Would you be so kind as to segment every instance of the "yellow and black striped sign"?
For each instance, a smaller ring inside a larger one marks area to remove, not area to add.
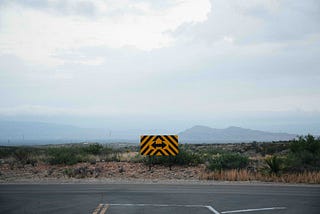
[[[140,153],[141,155],[145,155],[154,156],[152,155],[161,156],[175,156],[179,153],[178,142],[178,136],[176,135],[142,135],[140,141]]]

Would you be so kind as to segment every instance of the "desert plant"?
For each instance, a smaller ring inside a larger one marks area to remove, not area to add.
[[[74,174],[72,169],[68,168],[67,168],[63,170],[63,174],[67,176],[68,177],[72,177],[73,175]]]
[[[103,150],[103,146],[99,144],[90,144],[90,145],[83,147],[82,150],[85,154],[89,154],[96,155],[100,154]]]
[[[14,150],[13,154],[14,158],[20,163],[24,165],[26,164],[30,164],[34,166],[37,162],[37,161],[36,157],[40,154],[37,153],[39,152],[37,148],[31,147],[18,147]]]
[[[268,167],[269,171],[269,173],[273,173],[277,175],[278,175],[281,169],[282,162],[281,158],[277,157],[279,156],[274,155],[274,156],[267,157],[265,160],[266,163]]]
[[[49,157],[48,162],[53,165],[58,164],[62,164],[69,165],[76,164],[80,159],[79,157],[76,149],[71,147],[59,147],[55,148],[49,148],[47,152]]]
[[[29,159],[30,155],[30,151],[28,149],[21,147],[23,148],[19,148],[14,151],[14,155],[15,159],[21,163],[26,164],[28,159]]]
[[[12,156],[17,148],[17,147],[1,146],[0,149],[0,159],[10,157]]]
[[[320,168],[320,138],[316,138],[311,135],[306,135],[308,136],[301,136],[296,140],[292,141],[290,144],[290,152],[287,159],[287,167],[291,170],[297,171],[312,170],[319,170]]]
[[[149,157],[147,156],[143,158],[143,162],[148,165],[153,164],[163,165],[167,166],[180,165],[197,165],[203,163],[203,161],[200,155],[183,148],[180,148],[180,149],[179,153],[175,156],[153,156]]]
[[[237,153],[225,153],[223,154],[214,156],[210,161],[209,159],[209,164],[208,169],[212,171],[216,170],[233,169],[241,169],[247,167],[249,163],[249,159],[247,156],[241,155]]]

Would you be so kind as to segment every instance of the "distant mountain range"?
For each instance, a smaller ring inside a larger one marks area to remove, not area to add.
[[[191,128],[179,133],[179,140],[182,140],[184,142],[191,142],[189,143],[196,142],[222,142],[220,143],[229,142],[242,142],[263,141],[272,141],[289,140],[294,139],[297,135],[293,134],[283,133],[275,133],[256,130],[242,128],[233,126],[223,129],[218,129],[205,126],[195,126]]]
[[[102,129],[84,128],[78,127],[76,126],[59,124],[38,122],[9,121],[0,121],[0,140],[23,140],[46,139],[56,140],[61,139],[98,139],[106,136],[107,132]]]
[[[86,128],[70,125],[29,121],[0,121],[0,145],[10,145],[33,144],[45,144],[68,143],[74,143],[87,141],[104,143],[113,142],[122,142],[139,143],[140,135],[144,134],[163,133],[168,133],[164,130],[156,129],[141,130],[137,129],[125,130],[112,130],[107,127],[101,128]]]
[[[90,128],[83,128],[75,126],[59,124],[38,122],[5,121],[0,121],[0,144],[44,144],[53,143],[76,142],[86,141],[107,142],[131,142],[138,143],[140,139],[140,135],[147,134],[176,134],[169,131],[157,129],[151,130],[141,130],[137,129],[129,130],[117,130]],[[269,141],[290,140],[296,137],[296,134],[278,133],[274,133],[248,129],[233,126],[223,129],[217,129],[204,126],[196,126],[179,133],[178,134],[180,143],[217,143],[240,142],[265,141]]]

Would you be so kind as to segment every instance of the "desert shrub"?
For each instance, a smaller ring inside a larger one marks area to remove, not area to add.
[[[31,154],[30,150],[28,148],[20,147],[22,148],[17,148],[14,152],[13,154],[16,160],[19,162],[23,164],[26,164],[30,158]]]
[[[90,145],[83,147],[82,150],[85,154],[89,154],[96,155],[100,154],[103,150],[103,146],[99,144],[90,144]]]
[[[15,162],[23,165],[28,164],[35,165],[38,161],[40,153],[41,155],[42,150],[36,147],[18,146],[20,147],[0,147],[0,159],[5,158],[11,157],[14,158]]]
[[[63,174],[69,177],[72,177],[74,174],[72,169],[68,168],[67,168],[63,170]]]
[[[171,157],[172,164],[179,165],[197,165],[203,163],[203,161],[200,155],[194,152],[188,151],[190,150],[180,149],[179,154],[178,152],[177,156]]]
[[[175,156],[158,156],[144,157],[143,162],[148,165],[151,164],[155,164],[168,166],[177,165],[197,165],[203,163],[203,161],[200,155],[183,148],[180,148],[179,153]]]
[[[14,152],[16,149],[16,147],[12,147],[2,146],[0,148],[0,159],[10,157],[14,154]]]
[[[100,155],[100,157],[102,157],[104,161],[109,162],[120,162],[121,157],[121,153],[122,153],[121,149],[117,149],[110,147],[104,147],[101,152]]]
[[[249,158],[246,156],[241,155],[237,153],[224,153],[224,154],[213,156],[209,162],[208,169],[213,171],[216,170],[235,169],[241,169],[247,167],[249,163]]]
[[[277,153],[281,152],[288,149],[289,148],[289,144],[286,142],[274,142],[270,143],[270,142],[265,143],[261,143],[253,142],[251,146],[256,152],[262,154],[263,156],[268,155],[273,155]]]
[[[48,162],[53,165],[57,164],[61,164],[70,165],[75,164],[81,160],[81,157],[79,156],[78,149],[70,147],[58,147],[56,148],[48,148],[47,152],[49,157]]]
[[[267,157],[265,160],[266,163],[268,167],[270,175],[271,174],[279,174],[280,171],[282,167],[282,159],[275,155],[273,156]]]
[[[101,153],[99,154],[110,157],[113,156],[119,156],[120,152],[120,151],[119,149],[115,149],[111,147],[104,147],[101,149]]]
[[[106,159],[106,161],[119,162],[120,162],[120,153],[116,151],[114,152],[110,154],[109,153]]]
[[[301,136],[296,140],[292,141],[290,144],[290,152],[287,158],[287,168],[291,170],[297,171],[312,170],[319,170],[320,168],[320,138],[316,138],[311,135],[306,135],[308,136]]]
[[[145,162],[146,158],[145,160],[145,157],[141,156],[139,153],[137,154],[133,157],[131,158],[129,162],[136,163],[141,163]]]
[[[39,152],[37,148],[31,147],[18,147],[14,150],[13,154],[14,158],[20,163],[24,165],[25,164],[30,164],[34,166],[34,165],[38,162],[36,157],[39,155]]]
[[[227,151],[220,148],[213,148],[209,147],[209,148],[202,152],[208,153],[206,154],[212,155],[223,154],[228,153]]]

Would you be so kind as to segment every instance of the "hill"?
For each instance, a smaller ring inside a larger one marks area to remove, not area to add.
[[[78,140],[93,139],[97,139],[105,137],[107,132],[101,129],[83,128],[75,126],[59,124],[38,122],[33,122],[11,121],[0,121],[0,141],[7,141],[9,140],[13,142],[16,141],[22,142],[32,140],[48,140],[71,139]]]
[[[233,126],[223,129],[218,129],[205,126],[195,126],[191,128],[179,133],[179,140],[186,142],[186,141],[193,142],[218,142],[222,143],[227,142],[235,142],[268,141],[279,141],[290,140],[298,136],[294,134],[282,133],[275,133],[256,130],[242,128]]]

